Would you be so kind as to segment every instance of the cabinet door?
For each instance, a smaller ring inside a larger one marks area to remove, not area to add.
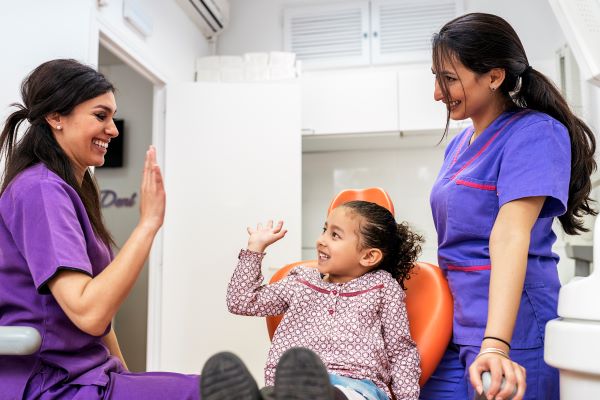
[[[433,131],[442,132],[446,125],[447,109],[443,102],[434,100],[435,77],[431,71],[431,66],[428,62],[427,64],[416,64],[403,67],[398,70],[398,78],[399,130],[404,132],[411,131]],[[471,119],[455,121],[450,119],[449,129],[454,132],[460,131],[471,124]]]
[[[371,0],[371,48],[372,64],[423,62],[428,62],[431,58],[431,38],[445,23],[462,14],[462,0]]]
[[[301,258],[301,173],[300,88],[296,83],[270,82],[266,83],[190,83],[170,85],[167,92],[165,180],[168,197],[163,242],[162,293],[149,293],[160,298],[161,319],[159,369],[197,374],[209,356],[221,349],[232,350],[244,360],[257,380],[262,379],[265,355],[269,344],[264,318],[244,318],[228,313],[225,302],[227,285],[237,261],[238,250],[247,246],[247,227],[268,219],[284,220],[289,231],[285,238],[270,248],[262,266],[265,274],[272,269]]]
[[[305,73],[302,78],[302,126],[305,133],[328,134],[370,132],[386,132],[398,130],[398,108],[397,75],[393,70],[367,70],[356,71],[325,71],[309,73]]]
[[[297,59],[301,61],[304,68],[321,68],[344,67],[366,65],[370,64],[369,23],[369,1],[364,0],[356,1],[347,1],[333,3],[325,2],[315,2],[315,4],[285,7],[283,16],[284,50],[296,54]]]
[[[398,71],[399,115],[399,129],[402,131],[410,131],[444,129],[446,122],[446,116],[447,112],[444,104],[434,100],[434,95],[435,77],[431,71],[431,66],[428,64],[421,64],[417,65],[404,67]]]

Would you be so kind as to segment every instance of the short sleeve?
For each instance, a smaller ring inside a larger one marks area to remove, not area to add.
[[[92,276],[92,267],[87,252],[85,236],[77,214],[75,200],[76,192],[69,193],[67,185],[57,181],[47,179],[35,182],[27,187],[21,186],[12,191],[11,209],[3,208],[2,215],[19,251],[26,261],[37,289],[41,292],[46,292],[45,284],[61,269],[68,269],[80,271]]]
[[[508,202],[522,198],[538,196],[545,196],[546,200],[540,214],[541,219],[559,216],[565,213],[567,206],[570,179],[571,159],[570,139],[566,128],[556,121],[548,119],[539,122],[535,122],[514,132],[507,141],[503,154],[497,184],[497,190],[500,207]]]

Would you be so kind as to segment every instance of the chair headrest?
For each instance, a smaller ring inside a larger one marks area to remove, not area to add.
[[[349,201],[360,200],[375,203],[389,210],[394,216],[394,207],[391,199],[385,190],[379,187],[369,187],[371,188],[359,189],[346,189],[340,192],[332,201],[328,209],[327,215],[328,214],[337,207]]]

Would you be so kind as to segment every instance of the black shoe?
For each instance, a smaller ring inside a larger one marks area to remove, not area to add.
[[[288,350],[283,354],[278,364],[275,375],[275,398],[278,400],[335,400],[333,387],[330,383],[328,372],[319,357],[313,352],[307,348],[296,347]]]
[[[201,400],[258,400],[262,399],[257,385],[254,379],[242,361],[234,354],[227,352],[222,352],[214,355],[208,359],[202,370],[200,387],[201,387]]]

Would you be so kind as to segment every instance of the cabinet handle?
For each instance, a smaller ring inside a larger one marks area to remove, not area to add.
[[[369,33],[365,32],[364,31],[363,36],[366,40],[367,39],[369,35],[367,34]]]
[[[374,33],[372,34],[374,38],[377,38],[378,36],[378,32],[374,31],[376,32],[372,32]]]

